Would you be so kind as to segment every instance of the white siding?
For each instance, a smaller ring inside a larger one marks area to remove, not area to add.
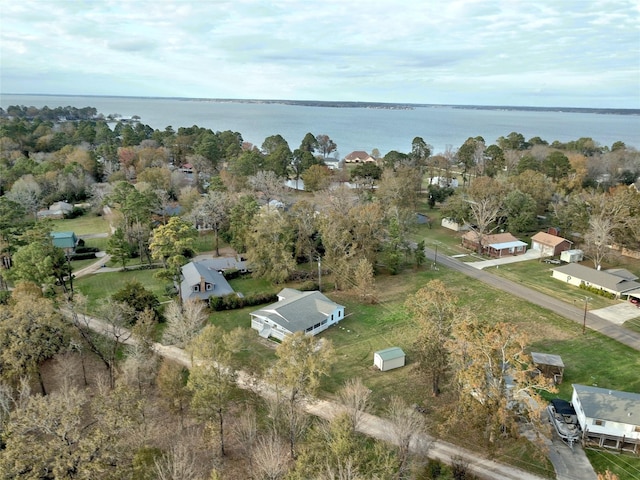
[[[579,287],[582,282],[582,280],[576,277],[573,277],[564,273],[554,270],[553,269],[552,277],[557,279],[568,283],[575,286]]]

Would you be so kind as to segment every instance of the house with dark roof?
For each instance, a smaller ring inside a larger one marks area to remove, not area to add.
[[[526,252],[528,244],[519,240],[510,233],[488,234],[481,235],[474,231],[468,231],[462,235],[462,243],[463,247],[474,250],[479,253],[498,258],[506,256],[511,256],[523,254]]]
[[[375,158],[374,158],[365,151],[353,151],[347,155],[344,159],[346,163],[367,163],[376,162]]]
[[[207,300],[214,295],[220,297],[235,293],[233,289],[218,269],[219,264],[211,260],[203,260],[195,262],[191,262],[181,267],[181,271],[182,277],[180,287],[180,293],[183,301],[191,299]]]
[[[557,256],[561,254],[561,252],[571,249],[572,242],[564,238],[544,232],[537,232],[531,239],[531,249],[539,251],[541,256]]]
[[[344,306],[337,304],[318,291],[308,291],[302,292],[288,287],[278,293],[278,301],[251,313],[251,328],[258,331],[259,335],[264,338],[272,337],[282,340],[288,335],[301,331],[309,335],[315,335],[325,330],[330,326],[336,324],[344,318]]]
[[[601,447],[640,453],[640,394],[582,385],[573,384],[572,402],[583,434],[583,441],[595,443]]]
[[[636,282],[637,276],[625,269],[596,270],[577,263],[573,263],[557,267],[552,269],[552,277],[578,287],[582,285],[598,288],[610,293],[614,294],[616,298],[625,297],[632,293],[640,292],[640,283]]]

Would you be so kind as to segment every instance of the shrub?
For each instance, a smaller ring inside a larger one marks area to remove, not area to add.
[[[83,253],[77,254],[79,253],[74,254],[71,258],[72,261],[77,260],[83,260],[96,258],[95,253],[93,252],[85,252],[87,253]]]
[[[113,300],[120,302],[126,303],[138,313],[143,311],[148,308],[154,311],[158,315],[159,300],[154,293],[147,289],[138,281],[129,281],[118,291],[112,295]]]
[[[596,295],[602,296],[609,299],[615,299],[616,295],[610,292],[608,292],[600,288],[593,286],[588,286],[584,284],[580,284],[580,289],[585,290]]]
[[[261,293],[244,297],[241,297],[236,294],[232,294],[221,297],[210,297],[208,301],[209,303],[209,308],[214,311],[218,311],[238,309],[250,306],[252,306],[275,302],[277,299],[277,295],[273,293]]]
[[[0,291],[0,304],[5,305],[7,305],[11,297],[11,291],[7,291]]]
[[[318,290],[318,286],[317,282],[312,280],[308,280],[301,284],[298,288],[298,290],[303,291],[311,291]]]
[[[63,218],[69,219],[73,219],[81,216],[85,214],[85,209],[78,207],[73,207],[71,211],[71,212],[65,214]]]
[[[424,472],[421,478],[432,480],[440,478],[443,472],[443,463],[436,459],[428,459],[426,466],[425,464]]]
[[[95,247],[88,247],[84,246],[84,242],[83,245],[78,245],[75,250],[75,254],[95,253],[100,251],[99,248]]]

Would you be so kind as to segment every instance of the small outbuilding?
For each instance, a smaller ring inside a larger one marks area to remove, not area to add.
[[[584,252],[579,249],[570,249],[564,251],[560,253],[560,260],[567,263],[577,263],[582,261],[584,257]]]
[[[382,371],[386,371],[404,366],[406,357],[402,349],[398,347],[391,347],[374,353],[374,366],[378,368]]]
[[[531,355],[534,366],[538,369],[543,376],[553,379],[555,384],[559,384],[562,382],[565,365],[559,355],[535,352],[531,352]]]
[[[448,229],[455,231],[466,231],[470,229],[469,225],[465,223],[461,224],[450,218],[442,218],[441,222],[441,226]]]
[[[66,255],[72,255],[78,245],[78,238],[73,231],[67,232],[54,232],[50,234],[54,246],[63,249]]]

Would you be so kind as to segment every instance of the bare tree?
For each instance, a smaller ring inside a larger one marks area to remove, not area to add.
[[[240,446],[245,458],[248,459],[248,467],[249,471],[253,471],[253,453],[258,437],[256,410],[251,407],[246,407],[236,418],[234,423],[232,425],[232,433],[237,442]]]
[[[7,195],[9,199],[21,205],[25,210],[33,215],[35,220],[37,218],[37,213],[42,197],[42,190],[39,183],[35,179],[30,173],[16,180]]]
[[[269,207],[270,201],[275,199],[282,200],[285,191],[284,180],[276,175],[273,171],[265,171],[261,170],[254,175],[248,178],[248,182],[255,192],[257,192],[263,199]]]
[[[593,260],[594,268],[600,270],[602,262],[605,261],[609,253],[610,247],[613,237],[614,224],[610,218],[602,216],[592,216],[589,220],[589,228],[584,237],[584,243],[585,253]]]
[[[393,396],[390,402],[387,410],[389,419],[391,422],[391,430],[396,444],[398,448],[398,468],[397,479],[408,478],[410,462],[410,446],[413,438],[424,429],[424,421],[422,415],[414,409],[409,407],[400,397]]]
[[[371,390],[364,385],[360,377],[348,379],[345,383],[343,387],[339,390],[338,395],[342,404],[345,408],[351,422],[353,431],[357,430],[363,416],[370,408],[370,400]]]
[[[471,211],[471,218],[465,219],[471,226],[476,235],[479,254],[482,250],[484,237],[499,227],[496,222],[502,209],[504,194],[502,185],[496,181],[489,177],[478,177],[468,189],[468,195],[466,199]]]
[[[107,369],[110,388],[115,387],[115,374],[117,355],[120,346],[125,344],[131,337],[132,333],[128,328],[129,319],[133,318],[133,309],[127,305],[109,300],[98,309],[102,319],[105,324],[100,332],[96,332],[92,325],[93,319],[81,312],[82,306],[86,301],[83,297],[76,295],[73,302],[68,302],[67,306],[71,313],[73,323],[78,333],[87,345],[88,349],[98,357]]]
[[[290,462],[288,455],[288,446],[273,431],[259,437],[253,450],[252,461],[254,472],[259,479],[270,480],[278,480],[284,477],[288,471]]]
[[[204,473],[201,461],[198,457],[197,451],[194,446],[184,442],[176,442],[171,445],[167,454],[159,458],[154,459],[155,472],[158,480],[197,480],[203,478]]]
[[[194,204],[189,216],[198,229],[198,227],[210,229],[214,232],[214,237],[216,256],[220,256],[219,249],[219,233],[225,226],[228,222],[231,205],[229,197],[226,192],[218,191],[211,191],[205,196],[201,198]]]
[[[208,318],[204,302],[190,299],[184,302],[182,310],[176,302],[172,302],[168,304],[165,311],[166,327],[163,334],[163,340],[166,344],[175,345],[182,348],[190,342],[198,333],[202,328]]]

